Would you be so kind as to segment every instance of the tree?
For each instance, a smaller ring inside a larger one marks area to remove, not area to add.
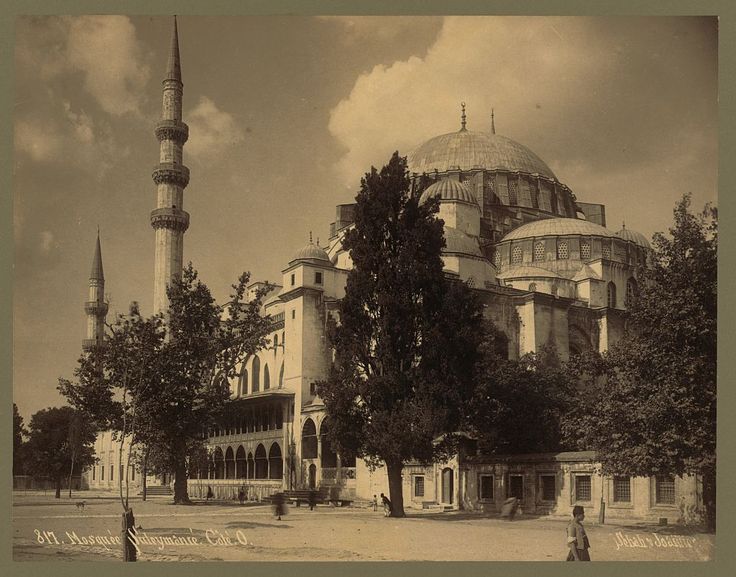
[[[544,347],[537,353],[530,353],[517,360],[507,360],[505,351],[499,354],[493,350],[495,344],[493,339],[485,348],[483,359],[479,366],[476,379],[477,385],[469,414],[470,428],[478,438],[480,450],[485,454],[502,454],[548,452],[558,451],[563,448],[560,428],[564,416],[568,411],[574,391],[573,381],[560,360],[554,347]]]
[[[126,320],[122,318],[111,328],[105,347],[80,360],[77,383],[61,382],[60,388],[74,406],[82,406],[93,412],[98,422],[106,422],[125,437],[132,434],[131,443],[140,446],[142,456],[153,469],[174,471],[174,503],[190,504],[187,488],[187,458],[201,444],[207,427],[215,423],[230,395],[229,380],[235,377],[235,367],[247,357],[266,345],[266,336],[270,330],[270,318],[261,314],[261,299],[270,287],[259,289],[251,300],[244,300],[249,274],[241,274],[227,305],[218,305],[190,263],[167,289],[170,306],[165,319],[142,319],[135,308]]]
[[[94,452],[95,430],[89,426],[89,418],[71,407],[66,407],[50,408],[39,411],[32,416],[29,427],[29,438],[26,451],[29,467],[35,476],[49,478],[55,482],[56,490],[55,497],[59,499],[63,481],[70,471],[74,474],[79,474],[95,462]]]
[[[674,224],[668,237],[659,233],[654,236],[651,263],[640,271],[639,293],[630,301],[627,333],[608,353],[583,367],[588,387],[596,392],[580,395],[579,417],[567,422],[566,435],[580,446],[597,450],[605,472],[637,476],[702,474],[707,525],[715,529],[716,427],[717,214],[708,204],[700,215],[690,213],[690,196],[686,195],[674,207]]]
[[[342,246],[350,252],[354,267],[348,273],[345,297],[339,303],[339,323],[334,323],[329,332],[335,351],[332,372],[326,381],[318,384],[318,394],[323,398],[331,426],[328,437],[343,456],[364,457],[371,465],[386,464],[394,516],[404,516],[401,477],[404,463],[415,460],[426,464],[449,455],[455,438],[451,435],[463,421],[463,412],[472,393],[472,377],[478,355],[481,320],[481,306],[465,283],[447,280],[442,270],[443,222],[436,218],[437,201],[419,204],[421,186],[413,188],[407,174],[406,160],[396,153],[380,172],[374,168],[363,177],[357,198],[354,227],[347,232]]]
[[[20,475],[24,474],[25,465],[24,462],[24,437],[27,437],[28,433],[23,424],[23,419],[18,410],[17,405],[13,402],[13,475]]]

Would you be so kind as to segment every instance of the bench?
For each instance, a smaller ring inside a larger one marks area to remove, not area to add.
[[[308,504],[310,501],[310,493],[313,493],[314,504],[318,504],[331,503],[342,506],[346,506],[352,503],[352,499],[331,498],[327,489],[316,489],[314,490],[297,490],[285,491],[282,493],[285,502],[294,503],[298,508],[303,503]],[[273,501],[273,495],[268,499]]]

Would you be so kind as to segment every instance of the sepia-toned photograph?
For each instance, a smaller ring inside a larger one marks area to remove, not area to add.
[[[203,16],[166,14],[22,15],[14,18],[12,107],[13,363],[12,557],[14,561],[192,562],[209,561],[714,561],[716,554],[716,390],[719,107],[718,64],[719,19],[715,16]]]

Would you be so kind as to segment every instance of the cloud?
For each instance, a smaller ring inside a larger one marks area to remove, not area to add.
[[[348,47],[368,41],[378,41],[383,43],[395,40],[422,25],[431,23],[437,17],[401,16],[388,17],[382,16],[317,16],[318,20],[337,24],[341,30],[340,41]]]
[[[37,72],[41,80],[48,81],[74,73],[80,74],[82,87],[107,114],[120,116],[130,113],[139,114],[150,72],[138,39],[135,28],[127,16],[66,16],[62,17],[36,17],[19,19],[17,38],[16,57],[19,64]]]
[[[532,148],[566,183],[565,164],[580,168],[580,176],[620,171],[623,167],[666,162],[673,143],[690,142],[695,134],[704,134],[709,142],[717,138],[715,21],[688,18],[453,17],[446,17],[436,40],[423,57],[415,56],[386,65],[377,66],[357,78],[349,95],[332,108],[328,129],[346,151],[335,167],[345,185],[354,188],[361,174],[372,165],[382,166],[396,148],[404,155],[432,136],[460,129],[460,101],[467,102],[468,129],[489,131],[491,107],[495,109],[497,131]],[[712,147],[700,150],[704,170],[713,170]]]
[[[14,143],[16,153],[27,154],[33,161],[40,162],[50,161],[57,158],[62,149],[63,139],[56,129],[46,122],[30,117],[15,122]]]
[[[201,96],[196,107],[185,116],[190,127],[190,138],[186,146],[186,152],[198,160],[215,158],[228,151],[235,144],[244,141],[244,134],[232,115],[218,108],[216,104],[206,96]]]

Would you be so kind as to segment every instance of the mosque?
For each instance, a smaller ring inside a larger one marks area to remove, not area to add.
[[[530,148],[496,132],[493,113],[488,132],[468,129],[464,103],[458,131],[430,138],[410,153],[407,160],[414,179],[426,174],[433,180],[420,199],[438,198],[446,242],[442,255],[446,274],[471,284],[484,303],[484,315],[507,336],[509,358],[514,359],[553,342],[563,359],[587,350],[604,351],[623,335],[628,300],[637,292],[636,266],[645,261],[651,249],[644,235],[623,227],[615,233],[607,227],[605,206],[582,202]],[[345,293],[346,278],[352,262],[341,241],[353,222],[354,204],[339,204],[325,247],[310,239],[283,268],[282,282],[265,297],[263,309],[273,320],[269,346],[245,361],[231,384],[233,418],[208,432],[209,465],[190,474],[189,496],[203,498],[210,489],[217,498],[234,498],[242,487],[248,499],[259,500],[278,491],[312,488],[324,490],[336,503],[372,501],[374,495],[389,491],[385,469],[370,470],[361,460],[342,459],[323,438],[330,425],[314,383],[327,377],[332,355],[326,340],[327,319]],[[488,456],[478,453],[474,439],[467,437],[454,459],[428,467],[407,463],[403,472],[404,500],[406,507],[497,511],[509,496],[519,497],[522,511],[540,515],[569,515],[573,505],[583,505],[592,518],[605,502],[607,517],[684,520],[703,505],[699,480],[695,477],[603,477],[593,452]],[[162,117],[154,132],[160,143],[160,162],[153,174],[158,199],[150,220],[155,232],[154,312],[166,311],[166,284],[182,270],[183,238],[189,224],[189,214],[184,211],[184,190],[190,177],[182,156],[189,129],[182,119],[182,82],[176,21],[163,89]],[[107,306],[104,301],[104,278],[98,237],[90,283],[86,349],[100,344]],[[114,487],[118,448],[107,432],[100,435],[96,447],[99,463],[85,474],[89,488]],[[165,489],[169,478],[148,481]]]

